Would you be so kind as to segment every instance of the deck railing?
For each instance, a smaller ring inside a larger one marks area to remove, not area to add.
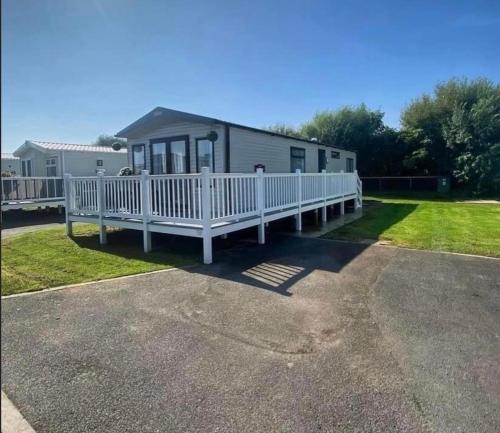
[[[259,169],[257,173],[243,174],[212,174],[204,167],[201,174],[164,175],[150,175],[144,170],[140,176],[106,177],[100,172],[97,177],[75,177],[65,175],[67,233],[71,234],[73,221],[86,221],[95,216],[100,228],[101,243],[106,243],[106,224],[111,224],[110,219],[114,219],[114,224],[123,227],[142,226],[145,252],[151,250],[151,231],[160,227],[164,230],[166,226],[160,223],[168,223],[170,232],[186,234],[186,230],[196,229],[196,236],[203,237],[204,263],[212,263],[211,237],[258,224],[259,243],[265,243],[265,222],[295,214],[297,230],[301,230],[301,216],[304,211],[322,208],[322,222],[327,220],[326,206],[340,202],[340,213],[344,212],[345,201],[354,199],[356,208],[362,205],[362,186],[357,173],[316,173],[268,174]]]
[[[147,219],[149,222],[164,221],[175,223],[200,223],[207,219],[213,223],[245,218],[293,207],[303,207],[309,204],[355,194],[357,205],[361,205],[361,183],[356,173],[316,173],[268,174],[260,172],[253,174],[211,174],[207,172],[199,174],[171,175],[149,175],[146,171],[140,176],[127,176],[67,177],[68,192],[68,210],[74,214],[101,215],[107,217]],[[207,185],[207,196],[208,209],[204,209],[203,186],[205,178]],[[146,192],[146,203],[142,200]]]
[[[1,177],[1,199],[2,203],[11,203],[28,201],[33,202],[40,202],[50,200],[65,200],[63,177]]]

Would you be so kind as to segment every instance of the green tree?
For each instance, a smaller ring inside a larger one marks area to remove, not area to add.
[[[303,138],[300,131],[296,128],[292,126],[284,124],[285,123],[277,123],[277,124],[267,127],[263,128],[266,130],[272,132],[274,132],[278,134],[290,136],[292,137]]]
[[[404,162],[406,168],[412,172],[441,175],[452,175],[460,183],[469,188],[472,192],[480,194],[500,192],[499,174],[500,118],[500,87],[485,79],[468,80],[464,79],[452,79],[447,82],[438,84],[432,96],[425,95],[411,102],[402,114],[401,120],[402,126],[401,136],[405,140],[408,150]]]
[[[310,122],[305,123],[301,129],[302,135],[310,139],[316,138],[323,143],[357,152],[357,167],[362,175],[385,175],[392,172],[399,173],[401,165],[402,156],[397,131],[386,126],[383,121],[384,113],[379,110],[370,110],[364,103],[356,107],[343,107],[334,111],[325,111],[317,113]]]
[[[103,146],[110,147],[115,143],[119,143],[122,147],[122,148],[126,146],[126,142],[127,143],[125,139],[115,137],[110,135],[102,134],[98,136],[96,140],[93,144],[97,146]]]

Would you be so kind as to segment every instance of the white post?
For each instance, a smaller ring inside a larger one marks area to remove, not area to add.
[[[302,181],[300,168],[296,170],[297,182],[297,188],[298,214],[297,212],[295,223],[296,221],[296,230],[298,231],[302,231],[302,215],[301,211],[302,191]]]
[[[340,214],[342,217],[345,213],[345,202],[342,198],[342,201],[340,203]]]
[[[322,169],[322,193],[323,197],[322,218],[322,223],[326,223],[327,221],[327,216],[326,195],[326,181],[327,177],[326,173],[326,169]]]
[[[98,214],[99,234],[100,244],[103,245],[107,243],[107,238],[106,227],[103,223],[103,215],[105,207],[105,200],[104,177],[104,170],[97,170],[97,194]]]
[[[213,260],[212,255],[212,247],[211,222],[211,207],[210,186],[209,167],[202,167],[201,179],[202,193],[202,220],[203,250],[203,260],[204,264],[211,264]]]
[[[357,168],[354,172],[355,174],[355,178],[356,190],[357,198],[355,201],[355,209],[361,208],[362,206],[362,184],[358,174]]]
[[[141,200],[142,208],[143,230],[143,248],[146,253],[151,251],[151,233],[148,229],[149,217],[149,171],[147,170],[141,170]]]
[[[258,210],[260,214],[260,222],[258,226],[258,244],[265,244],[265,226],[264,221],[265,199],[264,183],[263,168],[257,168],[257,192],[256,190],[257,196],[256,201]]]
[[[71,237],[73,234],[72,220],[71,222],[70,218],[71,196],[72,191],[71,190],[71,184],[70,180],[72,175],[65,173],[64,176],[64,182],[65,204],[65,208],[66,230],[66,235]]]

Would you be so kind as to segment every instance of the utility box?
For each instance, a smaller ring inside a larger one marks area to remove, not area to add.
[[[440,176],[439,178],[438,176],[437,192],[446,194],[450,192],[450,178],[445,176]]]

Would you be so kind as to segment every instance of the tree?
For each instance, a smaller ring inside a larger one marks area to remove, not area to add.
[[[96,140],[93,144],[97,146],[103,146],[110,147],[115,143],[120,143],[121,147],[125,147],[127,143],[125,139],[119,138],[114,137],[114,136],[103,134],[102,134],[98,136]]]
[[[401,151],[401,144],[398,139],[397,131],[386,126],[383,121],[384,113],[379,110],[370,110],[364,103],[356,107],[343,107],[335,111],[325,111],[317,113],[310,122],[305,123],[301,129],[302,135],[310,139],[315,138],[322,143],[357,152],[357,167],[362,175],[386,175],[392,172],[399,172],[402,158]]]
[[[300,131],[294,127],[283,123],[277,123],[277,124],[267,127],[264,128],[265,130],[279,134],[299,138],[303,138]]]
[[[410,170],[429,174],[454,176],[457,181],[468,188],[474,193],[479,194],[500,192],[499,170],[500,162],[500,87],[485,79],[468,80],[452,79],[447,82],[438,84],[432,96],[425,95],[411,102],[401,115],[402,135],[409,149],[404,164]]]

